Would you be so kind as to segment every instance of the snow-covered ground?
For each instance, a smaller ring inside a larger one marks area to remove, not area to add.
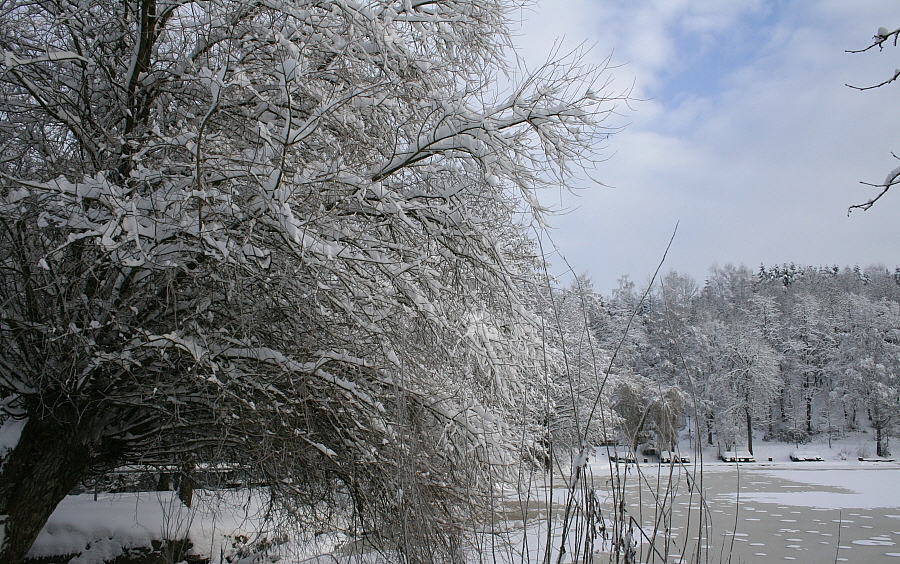
[[[900,557],[900,483],[900,462],[869,462],[857,460],[875,450],[870,435],[861,433],[827,443],[827,439],[802,446],[823,456],[822,462],[791,462],[789,457],[798,445],[755,441],[756,463],[729,464],[718,460],[716,448],[705,448],[700,458],[687,444],[681,445],[681,454],[690,453],[691,463],[675,467],[660,464],[655,456],[637,454],[637,465],[612,463],[604,447],[585,466],[605,518],[612,512],[611,488],[616,484],[624,490],[629,511],[647,537],[664,530],[665,542],[660,544],[675,563],[701,549],[716,554],[731,553],[746,562],[828,559],[875,562]],[[280,554],[283,562],[298,562],[335,550],[336,540],[322,538],[315,544],[283,541],[275,528],[264,523],[265,501],[263,496],[242,490],[225,492],[196,492],[193,511],[183,506],[173,492],[90,495],[69,496],[59,505],[29,554],[34,557],[67,554],[81,554],[72,564],[99,564],[132,548],[149,546],[153,540],[190,537],[194,553],[209,556],[213,562],[238,562],[264,539],[268,545],[282,543],[272,554]],[[567,493],[562,481],[539,480],[527,497],[528,515],[508,515],[506,542],[485,546],[500,553],[499,561],[520,562],[541,561],[548,527],[554,527],[552,537],[559,539],[557,512],[565,505]],[[699,483],[707,510],[703,533],[699,532],[699,496],[692,498],[689,491]],[[667,489],[669,513],[662,521],[651,500]],[[519,494],[508,492],[511,507],[518,507]],[[646,556],[647,541],[638,544]]]
[[[323,538],[319,538],[317,544],[306,543],[302,546],[285,541],[275,522],[264,518],[267,508],[264,493],[241,490],[208,492],[195,489],[192,508],[185,507],[174,492],[157,492],[98,494],[96,501],[93,494],[70,495],[61,502],[40,534],[29,553],[28,557],[81,554],[69,564],[100,564],[131,549],[150,547],[154,540],[189,538],[193,546],[191,553],[210,557],[213,562],[221,562],[225,557],[231,562],[266,562],[252,559],[262,546],[275,546],[273,553],[289,554],[296,562],[334,547]]]

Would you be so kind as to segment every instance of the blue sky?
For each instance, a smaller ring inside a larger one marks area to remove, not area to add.
[[[750,10],[727,27],[708,30],[697,30],[689,20],[677,22],[668,29],[673,42],[672,50],[679,55],[660,71],[659,81],[655,86],[648,89],[648,93],[667,108],[673,108],[693,97],[713,97],[728,84],[732,72],[767,54],[772,37],[773,25],[780,13],[779,4],[774,2],[765,9]]]
[[[702,283],[712,264],[741,263],[753,268],[778,263],[861,265],[882,264],[892,269],[900,262],[900,190],[869,211],[847,214],[847,206],[864,201],[870,193],[859,181],[880,182],[896,164],[891,152],[900,153],[900,84],[868,92],[853,91],[844,84],[873,84],[891,75],[900,62],[900,47],[855,55],[844,51],[865,46],[879,27],[900,27],[900,6],[894,0],[644,0],[539,0],[533,12],[526,12],[518,35],[524,57],[534,65],[543,60],[557,39],[570,49],[582,43],[594,46],[588,56],[598,64],[609,55],[618,67],[610,72],[617,86],[634,88],[635,101],[619,120],[628,127],[613,137],[603,155],[611,157],[590,174],[608,186],[599,186],[584,178],[575,197],[564,192],[546,193],[543,201],[568,211],[551,219],[553,240],[577,273],[588,272],[601,292],[609,292],[624,273],[640,284],[646,282],[660,258],[677,222],[680,226],[664,268],[690,274]]]

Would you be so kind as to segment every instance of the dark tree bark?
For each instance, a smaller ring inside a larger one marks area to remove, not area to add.
[[[185,506],[190,508],[192,504],[194,486],[193,471],[193,465],[189,463],[183,463],[179,471],[179,476],[177,493],[179,498]]]
[[[87,474],[91,466],[91,449],[83,444],[76,431],[55,420],[47,419],[31,419],[25,424],[18,445],[7,455],[0,472],[0,514],[5,516],[3,523],[3,542],[0,546],[0,564],[16,564],[21,563],[39,533],[57,505]]]
[[[879,457],[885,457],[890,456],[890,450],[889,450],[887,433],[885,433],[883,425],[875,425],[876,437],[876,455]]]
[[[748,404],[748,406],[745,410],[747,431],[747,444],[748,450],[752,456],[753,452],[753,430],[751,409]]]
[[[812,389],[813,387],[808,373],[805,377],[803,386],[804,390],[805,408],[806,430],[807,434],[811,435],[813,431],[812,422]]]
[[[172,489],[172,478],[171,474],[161,469],[159,476],[156,487],[157,491],[168,491]]]

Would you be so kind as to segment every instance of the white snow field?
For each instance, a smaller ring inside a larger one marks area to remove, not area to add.
[[[691,562],[698,551],[709,554],[711,561],[727,560],[745,562],[900,562],[900,462],[862,462],[854,455],[866,449],[861,436],[833,443],[811,445],[825,460],[821,462],[791,462],[789,456],[798,446],[760,442],[753,451],[758,463],[722,463],[714,449],[705,449],[699,461],[693,451],[691,464],[661,465],[657,458],[639,455],[637,464],[614,463],[601,446],[584,468],[593,494],[577,491],[576,504],[593,495],[607,528],[605,541],[599,522],[591,525],[598,534],[594,562],[608,562],[612,512],[623,491],[628,518],[633,524],[634,547],[641,562]],[[225,492],[196,492],[192,511],[182,505],[173,492],[114,494],[68,496],[58,507],[28,556],[79,554],[72,564],[100,564],[132,548],[149,546],[154,539],[189,537],[195,553],[216,562],[246,562],[262,553],[249,550],[263,538],[269,548],[262,562],[374,563],[384,561],[379,555],[332,537],[318,537],[314,542],[283,539],[275,525],[264,524],[265,494],[238,490]],[[547,549],[547,529],[552,530],[550,545],[555,554],[561,540],[561,521],[568,493],[563,479],[537,476],[525,493],[503,491],[506,521],[496,523],[491,533],[479,536],[482,550],[498,563],[542,562]],[[569,529],[567,551],[583,540],[586,522],[578,518]]]

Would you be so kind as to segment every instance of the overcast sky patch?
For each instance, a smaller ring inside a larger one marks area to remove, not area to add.
[[[844,51],[867,46],[878,27],[900,27],[900,11],[893,1],[762,1],[752,2],[665,0],[638,3],[628,1],[540,0],[534,13],[525,13],[519,38],[527,61],[543,60],[557,40],[570,49],[582,43],[594,46],[588,57],[598,63],[612,55],[614,83],[621,88],[632,87],[636,100],[621,119],[627,129],[613,137],[603,155],[612,157],[591,174],[607,186],[597,186],[585,178],[576,198],[564,191],[545,194],[544,201],[570,211],[551,220],[553,238],[575,272],[590,274],[600,292],[609,292],[623,273],[644,284],[654,269],[677,222],[678,233],[664,268],[689,274],[702,283],[711,265],[731,263],[755,267],[783,263],[900,266],[900,192],[890,195],[870,211],[847,214],[847,208],[875,194],[859,181],[880,182],[897,163],[890,152],[899,150],[900,84],[861,93],[844,84],[870,85],[889,77],[900,63],[900,47],[853,55]],[[564,272],[562,261],[555,260],[554,270]]]

